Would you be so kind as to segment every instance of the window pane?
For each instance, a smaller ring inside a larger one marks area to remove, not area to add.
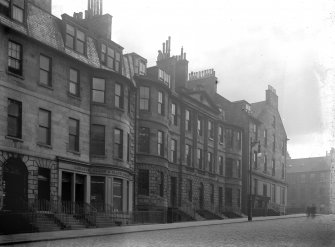
[[[114,137],[115,143],[116,143],[120,144],[121,142],[121,131],[118,129],[114,129]]]
[[[115,84],[115,94],[119,96],[121,95],[121,88],[120,84]]]
[[[41,143],[47,144],[51,143],[49,141],[49,129],[45,128],[40,126],[39,129],[39,136],[38,141]]]
[[[14,19],[22,23],[23,21],[23,9],[20,8],[14,5],[13,6],[13,19]]]
[[[18,135],[20,135],[19,131],[20,125],[17,118],[9,117],[8,118],[8,131],[7,135],[9,136],[16,137],[21,137]]]
[[[147,87],[140,87],[140,94],[141,98],[149,98],[149,88]]]
[[[77,137],[72,135],[70,135],[69,138],[69,150],[79,151],[78,150],[77,141]]]
[[[73,69],[70,69],[70,81],[74,82],[78,82],[78,71]]]
[[[116,60],[119,61],[120,61],[120,53],[116,52],[115,55],[116,53]]]
[[[114,64],[113,66],[114,62],[114,59],[110,57],[107,57],[107,67],[112,68],[113,68]]]
[[[79,40],[77,40],[76,43],[76,51],[82,54],[84,54],[84,42],[83,42]]]
[[[108,55],[109,56],[114,58],[114,50],[113,49],[108,47],[107,53]]]
[[[85,41],[85,35],[82,31],[78,30],[77,31],[77,39],[79,39],[81,41]]]
[[[69,90],[71,94],[77,95],[77,85],[74,83],[70,82]]]
[[[101,90],[105,90],[105,80],[103,79],[97,78],[93,78],[93,89]]]
[[[44,127],[49,128],[50,122],[49,123],[50,112],[45,110],[40,110],[39,113],[39,125]]]
[[[104,92],[102,91],[93,91],[93,96],[92,94],[93,100],[94,102],[103,103],[104,103]]]
[[[70,119],[69,122],[69,133],[73,135],[77,135],[78,131],[78,127],[79,123],[78,120],[72,119]]]
[[[40,83],[48,85],[46,84],[49,84],[49,73],[43,70],[40,70]]]
[[[66,32],[71,35],[74,36],[75,31],[74,33],[74,27],[70,25],[67,24],[66,27]]]
[[[10,100],[9,102],[8,109],[8,115],[15,116],[15,117],[19,117],[20,115],[20,106],[18,102],[17,103]]]

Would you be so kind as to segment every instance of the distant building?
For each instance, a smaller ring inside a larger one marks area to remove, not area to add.
[[[287,177],[288,187],[288,213],[305,212],[307,207],[313,204],[317,207],[317,212],[324,213],[331,213],[335,212],[335,206],[334,201],[335,197],[334,182],[334,149],[324,157],[303,158],[299,159],[292,159],[288,161]]]

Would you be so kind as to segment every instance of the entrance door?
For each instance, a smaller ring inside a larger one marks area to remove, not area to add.
[[[103,212],[104,211],[106,206],[105,203],[105,177],[93,176],[91,178],[91,203],[99,212]]]
[[[3,172],[4,192],[4,210],[22,210],[26,209],[27,205],[27,188],[28,172],[26,167],[24,163],[18,158],[11,158],[5,163]]]
[[[177,207],[177,178],[175,177],[171,177],[170,180],[171,183],[170,192],[171,206],[173,207]]]
[[[200,183],[199,192],[199,205],[200,209],[203,209],[204,205],[204,187],[203,183]]]
[[[72,193],[71,192],[71,188],[72,174],[67,172],[63,172],[62,175],[62,201],[66,201],[70,202],[71,200]]]
[[[80,203],[84,202],[84,185],[85,177],[84,175],[76,174],[76,178],[75,191],[75,201]]]

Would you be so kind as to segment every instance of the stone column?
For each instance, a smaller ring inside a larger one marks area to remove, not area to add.
[[[131,212],[133,211],[133,197],[134,183],[133,181],[129,181],[129,193],[128,195],[129,199],[129,203],[128,207],[130,213]]]
[[[57,194],[60,199],[62,196],[62,170],[59,170],[58,173],[59,174],[58,177],[58,194]]]
[[[127,205],[128,195],[129,197],[127,189],[127,181],[128,180],[124,179],[122,181],[122,211],[126,212],[127,210],[127,206],[129,209],[129,205]]]
[[[74,202],[75,202],[75,197],[76,199],[75,195],[76,191],[75,192],[76,178],[76,174],[74,173],[72,174],[71,189],[72,194],[71,197],[71,201]]]
[[[107,181],[105,193],[105,203],[111,205],[113,205],[113,179],[112,177],[108,177],[107,179],[106,177]]]
[[[90,204],[91,198],[90,200],[91,190],[91,177],[88,173],[85,178],[85,202],[89,204]]]

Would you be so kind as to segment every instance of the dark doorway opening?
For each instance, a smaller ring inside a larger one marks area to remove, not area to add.
[[[84,202],[84,196],[85,190],[84,185],[85,177],[84,175],[76,174],[76,178],[75,193],[75,201],[78,202]]]
[[[44,200],[49,201],[50,199],[50,169],[46,168],[43,168],[39,167],[38,170],[38,196],[39,200]]]
[[[72,175],[71,173],[63,172],[62,175],[62,201],[71,201],[72,193],[71,189]]]
[[[27,197],[28,171],[25,165],[20,158],[9,158],[5,164],[3,172],[4,194],[4,203],[3,210],[11,210],[18,211],[27,209]]]

